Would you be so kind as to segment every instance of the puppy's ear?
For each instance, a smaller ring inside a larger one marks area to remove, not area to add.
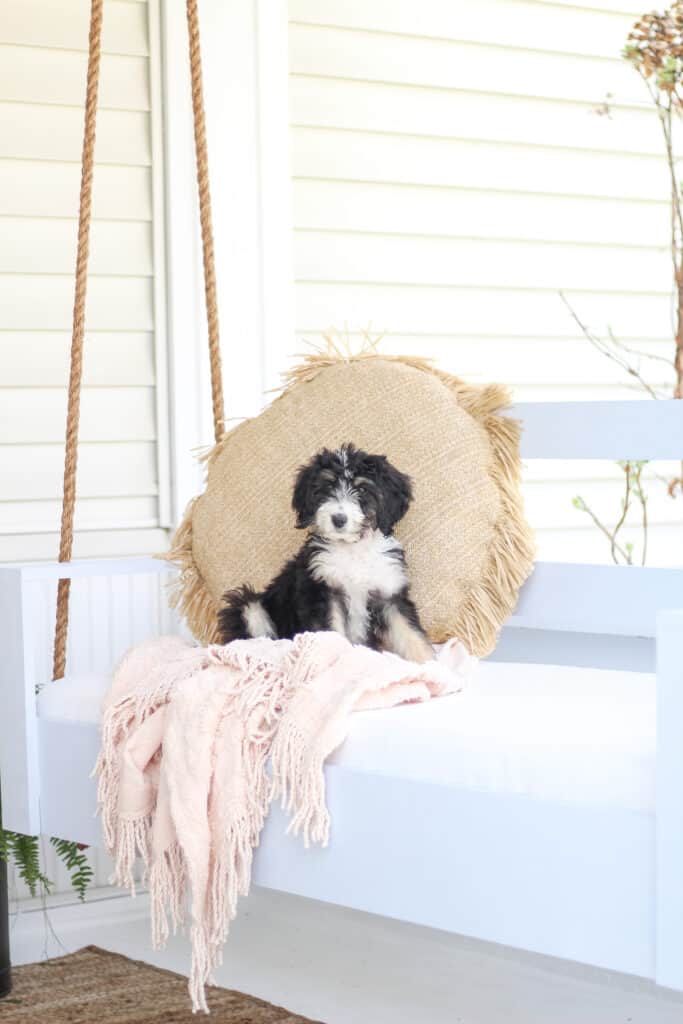
[[[296,514],[296,529],[304,529],[312,523],[316,510],[315,487],[318,476],[317,458],[311,462],[301,467],[297,474],[292,497],[292,507]]]
[[[397,469],[389,462],[385,456],[376,456],[376,478],[380,493],[377,514],[377,524],[382,533],[389,535],[394,527],[403,517],[408,509],[413,497],[411,478]]]

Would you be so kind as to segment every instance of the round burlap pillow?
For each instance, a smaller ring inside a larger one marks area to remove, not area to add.
[[[413,477],[414,502],[396,532],[405,548],[413,594],[424,626],[434,643],[457,636],[478,656],[490,651],[532,565],[533,548],[519,493],[518,423],[499,414],[508,401],[507,391],[498,385],[474,386],[438,371],[424,360],[377,355],[373,348],[348,358],[332,349],[309,357],[291,373],[283,393],[257,417],[242,423],[225,436],[209,454],[206,491],[191,503],[166,557],[181,567],[175,598],[196,637],[203,642],[216,640],[216,617],[223,592],[244,582],[264,587],[303,543],[302,531],[296,531],[290,503],[295,470],[319,449],[350,442],[372,453],[385,454],[398,468]]]

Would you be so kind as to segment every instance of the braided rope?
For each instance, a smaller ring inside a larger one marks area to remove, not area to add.
[[[69,562],[72,555],[79,425],[86,301],[94,158],[96,131],[96,114],[100,65],[103,0],[91,0],[91,9],[87,79],[77,251],[66,431],[63,494],[59,556],[59,562]],[[53,679],[62,678],[65,669],[69,606],[70,579],[60,579],[58,586],[53,668]]]
[[[224,432],[224,407],[215,266],[205,118],[199,24],[197,0],[187,0],[187,19],[188,27],[196,164],[202,242],[212,399],[215,441],[219,441]]]
[[[91,10],[80,203],[67,417],[63,494],[59,562],[69,562],[72,555],[81,392],[90,225],[91,221],[97,99],[99,81],[103,0],[91,0]],[[197,174],[202,241],[214,429],[216,441],[222,437],[224,425],[224,407],[210,191],[197,0],[187,0],[187,14]],[[62,678],[65,670],[69,609],[70,579],[60,579],[58,586],[53,668],[53,679]]]

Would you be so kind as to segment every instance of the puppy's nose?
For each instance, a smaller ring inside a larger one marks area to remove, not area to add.
[[[332,523],[336,528],[341,529],[347,522],[347,518],[346,514],[342,513],[336,513],[331,516]]]

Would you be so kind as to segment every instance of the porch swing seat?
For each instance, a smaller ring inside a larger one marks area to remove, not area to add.
[[[326,766],[327,799],[334,826],[330,847],[306,849],[286,832],[287,818],[273,806],[255,857],[253,882],[269,888],[492,941],[640,975],[652,974],[653,883],[656,828],[655,777],[657,750],[655,727],[656,681],[653,673],[486,660],[480,665],[471,688],[462,694],[417,705],[354,714],[348,738]],[[99,705],[110,679],[105,672],[71,676],[43,688],[38,701],[37,727],[42,828],[96,845],[100,841],[95,809],[95,781],[88,776],[99,748]]]
[[[354,715],[345,744],[330,758],[330,767],[343,773],[378,774],[395,784],[404,779],[419,786],[443,786],[467,791],[495,793],[550,802],[622,808],[654,814],[655,797],[656,713],[655,677],[651,673],[579,668],[568,666],[482,662],[470,689],[456,698]],[[46,684],[37,699],[38,715],[46,729],[57,723],[86,725],[91,737],[92,762],[97,754],[102,700],[111,682],[108,674],[89,673]]]

